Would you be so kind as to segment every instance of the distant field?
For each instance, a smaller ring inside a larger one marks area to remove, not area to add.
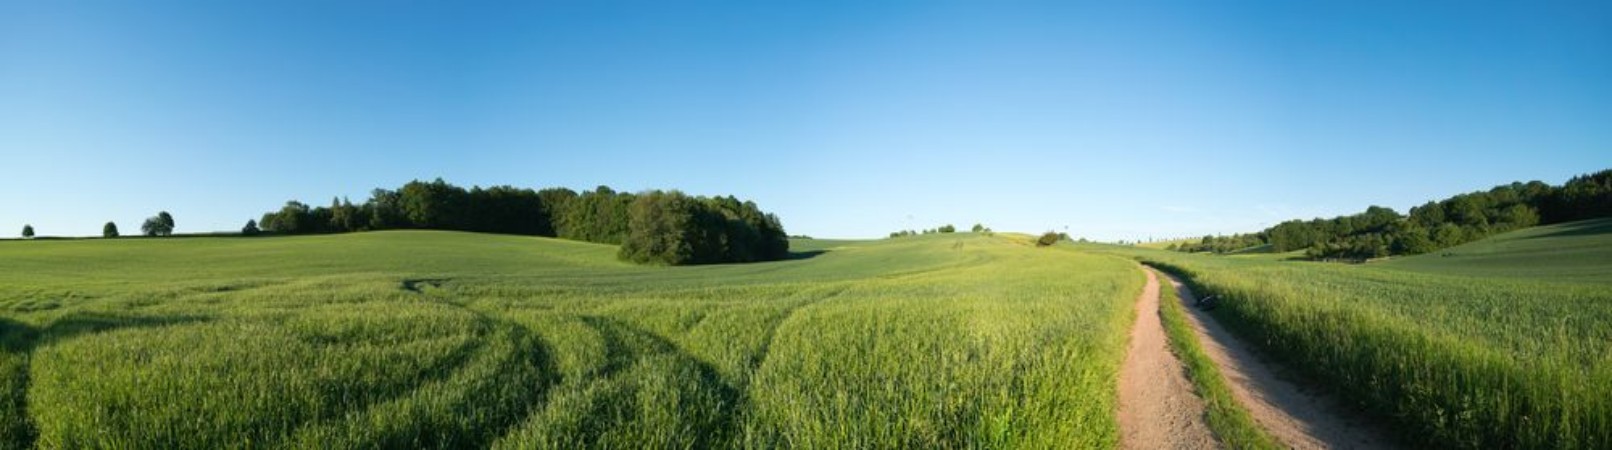
[[[1381,412],[1415,442],[1446,447],[1481,448],[1606,448],[1612,445],[1612,264],[1612,221],[1601,220],[1527,229],[1428,255],[1362,265],[1285,261],[1275,257],[1193,255],[1128,247],[1085,245],[1081,249],[1125,255],[1161,264],[1189,276],[1200,292],[1216,293],[1225,303],[1214,315],[1288,362],[1361,402],[1365,410]]]
[[[1396,259],[1382,263],[1383,267],[1430,273],[1527,279],[1541,279],[1612,284],[1612,219],[1600,219],[1529,228],[1424,255]]]
[[[444,232],[402,231],[307,237],[0,242],[0,437],[0,446],[162,448],[257,446],[328,448],[808,447],[813,448],[1111,447],[1118,441],[1113,410],[1115,380],[1142,275],[1123,259],[1079,253],[1066,246],[1039,250],[1011,238],[955,234],[873,241],[797,241],[794,261],[656,269],[617,262],[614,247],[548,239]]]

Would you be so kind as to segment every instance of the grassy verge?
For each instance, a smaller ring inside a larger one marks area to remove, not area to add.
[[[1176,292],[1161,274],[1160,304],[1163,323],[1171,348],[1187,368],[1189,377],[1198,393],[1205,400],[1209,427],[1222,442],[1230,448],[1249,449],[1281,449],[1285,448],[1256,423],[1250,414],[1234,399],[1231,389],[1219,369],[1203,349],[1188,321],[1187,313]]]

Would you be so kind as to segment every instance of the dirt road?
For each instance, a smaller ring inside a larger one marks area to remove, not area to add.
[[[1224,375],[1237,402],[1247,409],[1258,423],[1280,441],[1291,448],[1306,449],[1360,449],[1393,448],[1392,442],[1382,430],[1343,408],[1336,400],[1289,381],[1279,367],[1262,359],[1205,313],[1189,305],[1195,297],[1190,290],[1168,274],[1161,274],[1178,293],[1181,300],[1187,304],[1188,317],[1202,346]],[[1156,296],[1154,306],[1148,315],[1157,327]],[[1154,285],[1153,269],[1146,269],[1149,274],[1149,287]],[[1132,352],[1137,351],[1133,341]],[[1122,411],[1122,428],[1125,423]]]
[[[1119,388],[1119,419],[1121,430],[1121,447],[1131,449],[1207,449],[1219,447],[1205,421],[1203,401],[1195,394],[1180,362],[1171,351],[1159,315],[1159,282],[1153,270],[1146,270],[1147,280],[1143,292],[1136,302],[1136,320],[1132,329],[1128,353],[1122,366]]]

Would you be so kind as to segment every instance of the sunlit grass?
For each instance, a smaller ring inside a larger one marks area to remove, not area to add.
[[[1223,303],[1213,314],[1243,336],[1366,409],[1382,414],[1412,442],[1460,448],[1605,448],[1612,443],[1612,289],[1599,277],[1497,277],[1487,273],[1493,266],[1474,262],[1484,270],[1465,276],[1457,267],[1423,271],[1415,265],[1348,265],[1197,255],[1129,248],[1090,246],[1086,249],[1136,256],[1186,276],[1200,295],[1217,295]],[[1577,239],[1600,240],[1606,237],[1589,235]]]
[[[612,247],[547,239],[438,232],[386,232],[293,238],[22,242],[0,244],[0,440],[9,446],[154,448],[283,447],[316,448],[711,448],[1025,448],[1112,447],[1119,436],[1113,414],[1115,382],[1137,285],[1133,266],[1122,259],[1076,252],[1066,246],[1039,249],[1005,238],[958,234],[871,242],[803,241],[800,259],[772,263],[671,268],[638,267],[617,262]]]

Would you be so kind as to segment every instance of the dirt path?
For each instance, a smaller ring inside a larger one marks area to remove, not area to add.
[[[1280,369],[1260,358],[1204,312],[1190,306],[1191,299],[1195,299],[1190,290],[1168,274],[1163,274],[1187,305],[1188,317],[1204,349],[1226,378],[1236,400],[1249,411],[1255,420],[1276,438],[1289,447],[1301,449],[1360,449],[1393,448],[1392,442],[1382,430],[1344,410],[1336,400],[1296,385],[1279,376]],[[1148,269],[1151,287],[1154,270]]]
[[[1194,392],[1182,365],[1171,351],[1159,315],[1159,281],[1152,270],[1146,270],[1147,282],[1136,304],[1136,321],[1132,328],[1128,353],[1121,369],[1119,392],[1119,420],[1121,431],[1121,447],[1131,449],[1206,449],[1219,447],[1204,420],[1204,403]]]

